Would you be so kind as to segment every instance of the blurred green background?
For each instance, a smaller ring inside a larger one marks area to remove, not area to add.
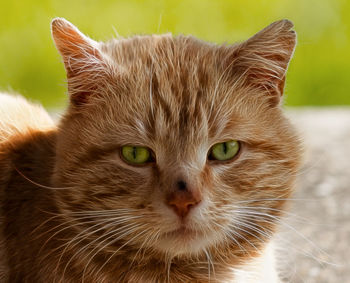
[[[122,36],[142,34],[172,32],[174,34],[191,34],[205,40],[219,43],[226,42],[231,43],[244,40],[275,20],[287,18],[293,21],[298,35],[298,46],[293,60],[290,65],[286,88],[286,104],[290,106],[313,105],[350,105],[350,99],[350,54],[350,1],[346,0],[210,0],[166,0],[162,1],[152,0],[139,1],[135,0],[77,0],[40,0],[6,1],[2,0],[0,10],[0,89],[18,92],[49,107],[62,107],[66,100],[65,75],[63,65],[51,39],[49,21],[54,17],[64,17],[77,26],[84,33],[97,40],[107,40],[117,33]]]

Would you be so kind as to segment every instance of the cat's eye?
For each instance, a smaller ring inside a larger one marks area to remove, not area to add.
[[[126,145],[121,148],[121,154],[124,160],[128,162],[129,163],[139,165],[144,164],[147,162],[151,161],[151,153],[149,149],[145,147],[139,146],[134,146]]]
[[[224,161],[232,159],[237,155],[240,149],[240,144],[239,142],[234,140],[224,142],[215,144],[212,147],[209,154],[209,159],[213,160]]]

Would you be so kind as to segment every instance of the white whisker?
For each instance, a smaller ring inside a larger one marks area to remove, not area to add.
[[[97,271],[96,274],[103,270],[104,266],[111,260],[113,256],[121,250],[121,249],[134,240],[138,237],[148,232],[148,230],[146,229],[137,234],[126,242],[114,252],[113,253]],[[82,283],[84,282],[84,272],[83,275]],[[117,240],[113,240],[112,243],[115,241]]]

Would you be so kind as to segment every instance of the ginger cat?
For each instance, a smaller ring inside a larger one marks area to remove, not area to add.
[[[61,18],[52,20],[52,35],[58,50],[62,56],[67,73],[70,104],[60,123],[56,127],[44,110],[19,98],[0,95],[0,276],[1,282],[106,282],[167,282],[171,283],[194,282],[278,282],[272,239],[288,198],[292,192],[296,173],[300,165],[301,147],[297,134],[283,114],[281,103],[287,67],[296,44],[296,37],[291,21],[283,20],[273,23],[243,43],[232,45],[218,45],[201,41],[191,36],[154,35],[99,42],[88,38],[69,22]]]

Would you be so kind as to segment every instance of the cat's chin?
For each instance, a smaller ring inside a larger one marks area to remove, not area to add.
[[[201,231],[188,228],[184,227],[180,227],[172,231],[165,233],[158,239],[156,248],[160,251],[169,254],[173,256],[186,255],[193,255],[198,254],[202,252],[207,248],[212,245],[216,242],[216,238],[213,232],[208,232],[205,233]]]

